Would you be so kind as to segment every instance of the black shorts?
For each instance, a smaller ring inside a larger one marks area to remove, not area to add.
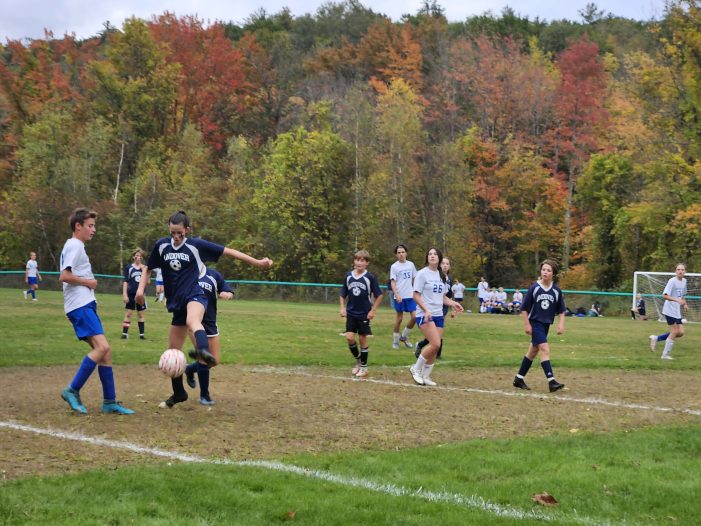
[[[362,335],[372,335],[372,329],[371,331],[370,321],[365,318],[358,318],[347,314],[346,321],[346,332],[355,333]]]
[[[136,303],[135,300],[135,294],[133,295],[128,295],[128,301],[125,305],[125,309],[130,310],[135,310],[139,312],[147,310],[147,305],[145,301],[143,305],[141,305]]]
[[[218,326],[217,325],[216,320],[211,320],[206,317],[202,320],[202,324],[208,337],[214,337],[219,336]]]

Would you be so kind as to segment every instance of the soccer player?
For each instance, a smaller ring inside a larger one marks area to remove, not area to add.
[[[410,367],[410,372],[416,384],[428,386],[438,385],[431,378],[431,374],[442,339],[444,324],[443,306],[446,305],[460,312],[464,311],[462,305],[448,298],[447,293],[449,288],[446,282],[446,277],[439,264],[443,259],[442,253],[437,248],[430,248],[426,256],[425,262],[426,266],[418,272],[414,281],[414,299],[417,305],[417,323],[428,341],[421,351],[415,364]]]
[[[640,318],[641,320],[645,321],[647,320],[646,311],[646,304],[644,299],[639,292],[636,297],[636,301],[635,308],[631,310],[631,317],[634,321],[636,318],[636,313]]]
[[[77,208],[71,215],[69,221],[73,234],[66,242],[61,253],[59,281],[63,282],[64,304],[64,311],[73,325],[77,338],[90,344],[91,350],[84,358],[71,383],[62,391],[61,395],[75,413],[87,414],[87,410],[80,399],[80,391],[96,367],[102,384],[104,399],[102,409],[103,413],[133,414],[133,411],[122,406],[116,399],[111,350],[98,316],[94,291],[98,282],[94,277],[89,259],[85,250],[85,243],[92,239],[96,231],[96,223],[97,213],[85,208]]]
[[[523,295],[518,288],[513,294],[512,301],[508,304],[508,308],[509,312],[514,312],[519,313],[523,299]]]
[[[554,392],[566,387],[555,379],[550,361],[550,349],[547,339],[550,326],[554,321],[555,315],[559,316],[557,334],[564,333],[565,309],[564,295],[556,283],[560,265],[553,259],[547,259],[540,264],[540,279],[531,285],[524,297],[521,313],[524,323],[525,334],[531,335],[531,343],[527,352],[523,359],[519,370],[513,382],[513,386],[525,390],[530,389],[525,382],[524,378],[530,368],[535,357],[540,352],[541,365],[548,381],[549,392]]]
[[[477,289],[476,293],[478,297],[479,301],[479,312],[483,313],[487,312],[486,308],[487,307],[483,305],[487,300],[489,296],[489,284],[484,277],[480,277],[480,281],[477,285],[476,289]]]
[[[669,328],[668,332],[661,335],[649,335],[650,350],[654,353],[657,341],[665,341],[665,346],[661,358],[672,361],[671,352],[676,339],[683,337],[684,331],[681,310],[688,311],[688,307],[685,297],[687,290],[687,281],[685,277],[686,269],[685,264],[677,263],[675,270],[675,276],[669,279],[667,284],[663,292],[664,303],[662,312],[665,316]]]
[[[393,302],[393,306],[396,312],[395,322],[393,328],[393,348],[398,350],[401,342],[408,348],[413,348],[409,336],[416,322],[415,314],[416,308],[413,298],[413,280],[416,274],[416,268],[413,262],[407,260],[407,247],[403,244],[398,244],[395,248],[394,252],[398,260],[390,266],[390,291]],[[410,319],[401,333],[399,332],[405,311],[410,314]]]
[[[234,296],[233,291],[222,275],[216,270],[207,267],[206,274],[197,281],[207,297],[207,307],[202,322],[209,341],[209,350],[216,360],[214,364],[208,365],[201,359],[188,365],[185,370],[186,380],[189,386],[194,389],[196,385],[194,376],[197,372],[200,386],[200,404],[208,406],[215,404],[209,393],[210,373],[210,368],[221,363],[219,330],[217,324],[217,299],[231,300]],[[191,341],[196,345],[194,334],[190,333]]]
[[[452,287],[452,280],[449,273],[450,273],[451,267],[449,258],[443,257],[440,264],[440,268],[445,279],[445,285],[449,288],[445,295],[451,299],[453,298]],[[415,357],[418,358],[421,353],[424,346],[428,344],[429,340],[425,337],[423,340],[417,343],[415,350]],[[435,358],[442,359],[443,340],[441,337],[439,348]],[[448,313],[449,307],[447,304],[443,304],[442,309],[444,319]],[[454,318],[454,312],[451,312],[451,318]]]
[[[210,261],[215,262],[223,255],[236,259],[261,268],[269,268],[273,263],[269,258],[257,259],[239,251],[199,238],[187,238],[190,231],[190,219],[184,211],[179,211],[170,216],[168,224],[170,236],[159,239],[151,252],[143,272],[148,274],[150,268],[161,268],[163,276],[167,310],[172,313],[168,348],[181,350],[189,331],[193,332],[196,343],[196,350],[190,355],[210,366],[216,364],[217,359],[209,350],[208,338],[202,322],[207,306],[207,299],[199,283],[199,279],[205,272],[205,262]],[[182,375],[172,380],[173,395],[164,402],[168,407],[187,400],[188,396],[184,388]],[[135,298],[137,304],[144,304],[146,280],[141,280]]]
[[[382,293],[377,278],[366,269],[369,263],[369,253],[365,250],[359,250],[354,255],[354,269],[346,274],[339,296],[340,308],[340,316],[346,318],[346,328],[345,335],[349,349],[356,361],[351,373],[358,378],[363,378],[368,376],[367,368],[369,349],[367,337],[372,334],[370,323],[382,301]],[[359,334],[357,343],[355,334]],[[360,343],[360,350],[357,348]]]
[[[160,268],[154,269],[155,275],[155,283],[156,291],[155,302],[163,302],[164,298],[164,292],[162,272]]]
[[[122,326],[122,339],[128,339],[128,333],[130,326],[132,314],[136,309],[138,318],[139,336],[141,340],[145,340],[145,319],[144,312],[147,308],[146,304],[136,304],[135,299],[136,292],[142,279],[148,280],[148,274],[143,273],[144,266],[143,263],[144,253],[141,248],[137,248],[132,255],[133,262],[125,266],[123,281],[123,300],[125,304],[125,314]]]
[[[456,278],[454,283],[451,288],[453,293],[453,299],[457,302],[462,304],[464,297],[464,293],[465,287],[463,283],[462,283]]]
[[[30,259],[26,262],[25,278],[25,282],[29,288],[23,292],[25,301],[30,293],[32,296],[32,301],[37,301],[36,295],[36,291],[38,288],[38,282],[42,279],[38,269],[37,256],[35,252],[30,252]]]

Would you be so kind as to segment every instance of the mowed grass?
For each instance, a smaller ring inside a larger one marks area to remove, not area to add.
[[[70,475],[30,478],[0,483],[0,524],[530,524],[548,521],[553,524],[695,524],[701,514],[701,433],[700,425],[649,428],[617,433],[577,433],[505,440],[477,440],[395,451],[340,452],[282,458],[283,463],[307,468],[307,475],[283,473],[258,466],[168,463],[154,466],[92,471]],[[220,302],[219,326],[225,363],[286,366],[302,365],[347,368],[350,359],[341,332],[344,325],[336,306],[259,301]],[[554,366],[579,369],[662,370],[699,371],[700,328],[691,324],[675,350],[675,362],[664,362],[647,350],[647,335],[665,330],[665,324],[609,318],[568,319],[565,335],[551,334]],[[41,291],[38,302],[24,301],[19,290],[0,289],[0,320],[6,340],[0,350],[0,367],[78,364],[88,347],[76,340],[63,314],[61,293]],[[528,343],[519,317],[465,314],[447,322],[443,368],[517,367]],[[120,296],[99,295],[99,311],[113,347],[116,364],[155,362],[166,346],[169,316],[160,304],[152,304],[147,314],[147,341],[119,340],[123,309]],[[375,337],[371,339],[371,363],[378,365],[408,365],[407,353],[390,349],[392,313],[385,307],[373,323]],[[547,490],[561,502],[557,507],[545,508],[532,504],[530,495]],[[323,480],[324,474],[338,477],[335,481]]]

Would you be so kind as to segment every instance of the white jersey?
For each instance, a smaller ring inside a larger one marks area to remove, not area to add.
[[[489,286],[488,282],[484,281],[482,281],[477,284],[477,287],[478,297],[483,299],[483,300],[488,298],[489,296]]]
[[[442,281],[438,270],[432,270],[428,267],[425,267],[416,274],[413,290],[421,294],[423,302],[432,316],[443,317],[443,297],[448,293],[448,285]],[[417,306],[416,315],[420,316],[424,315],[424,311]]]
[[[66,241],[61,254],[60,263],[60,271],[70,268],[73,275],[84,278],[93,279],[94,277],[89,259],[83,242],[75,238],[71,238]],[[68,313],[76,309],[84,306],[95,300],[94,290],[88,287],[81,285],[74,285],[63,282],[64,304],[64,311]]]
[[[465,286],[461,283],[457,283],[452,286],[452,290],[454,298],[454,299],[458,300],[459,299],[463,299],[464,292]]]
[[[686,278],[680,280],[675,277],[670,278],[663,292],[665,294],[678,299],[683,298],[687,292],[687,282]],[[665,300],[662,313],[667,316],[678,319],[682,319],[681,310],[681,305],[676,302]]]
[[[27,277],[37,277],[38,269],[38,264],[36,260],[31,260],[31,259],[27,261],[26,268],[26,273]]]
[[[417,273],[415,265],[410,261],[406,261],[403,263],[397,261],[390,267],[390,279],[395,281],[397,292],[402,299],[411,299],[413,296],[413,281]]]
[[[162,272],[160,268],[156,268],[155,271],[155,281],[159,281],[161,282],[163,281]]]

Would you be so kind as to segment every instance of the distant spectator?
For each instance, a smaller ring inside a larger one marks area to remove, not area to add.
[[[516,289],[513,295],[512,301],[507,305],[509,312],[519,313],[520,311],[523,299],[523,295],[518,288]]]
[[[634,321],[636,318],[636,314],[640,320],[647,321],[645,300],[643,299],[641,294],[637,294],[636,299],[636,303],[635,307],[631,311],[631,317]]]
[[[480,277],[480,281],[477,285],[477,295],[479,300],[480,308],[480,312],[487,312],[486,307],[484,304],[489,296],[489,284],[484,277]]]
[[[587,314],[587,316],[592,317],[603,317],[601,306],[599,302],[595,301],[592,305]]]
[[[455,302],[461,303],[463,302],[464,292],[465,287],[456,277],[455,282],[452,286],[453,298]]]

